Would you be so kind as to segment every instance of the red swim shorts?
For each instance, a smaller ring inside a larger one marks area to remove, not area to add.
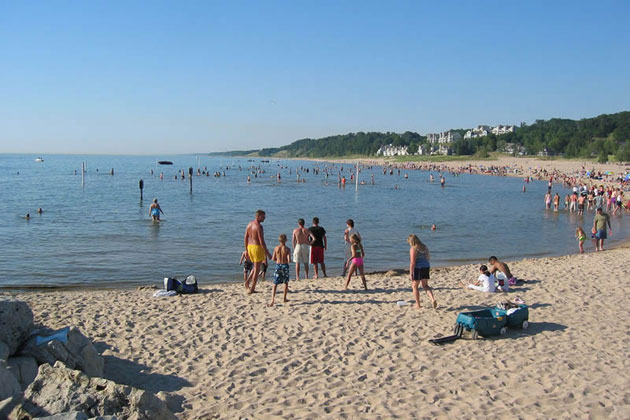
[[[311,264],[324,263],[324,248],[322,247],[315,246],[311,246],[310,253],[310,262]]]

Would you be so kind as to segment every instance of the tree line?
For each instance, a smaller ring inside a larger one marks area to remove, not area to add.
[[[618,161],[630,161],[630,110],[613,114],[606,114],[591,118],[578,120],[562,119],[538,120],[531,125],[523,124],[512,133],[497,135],[492,134],[482,137],[459,140],[450,145],[455,155],[484,155],[497,151],[503,152],[508,144],[514,145],[516,150],[521,146],[527,155],[535,155],[546,150],[549,155],[559,155],[575,158],[591,158],[596,157],[601,161],[606,161],[610,155],[615,155]],[[265,148],[257,152],[257,156],[268,157],[278,156],[289,157],[308,157],[312,158],[339,157],[352,155],[365,156],[374,156],[382,145],[407,146],[410,154],[417,153],[419,145],[428,143],[427,138],[415,132],[407,131],[401,134],[390,132],[360,132],[331,136],[317,139],[305,138],[279,148]],[[455,130],[464,136],[464,129]]]

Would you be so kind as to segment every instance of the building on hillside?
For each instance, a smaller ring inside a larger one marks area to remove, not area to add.
[[[527,149],[523,146],[513,143],[506,143],[504,149],[503,147],[503,152],[514,155],[523,156],[527,154]]]
[[[377,156],[400,156],[409,155],[408,150],[408,146],[394,146],[391,144],[387,145],[384,145],[379,148],[376,153]]]
[[[431,153],[431,147],[425,144],[422,144],[418,146],[418,149],[417,154],[420,155],[430,155]]]
[[[459,133],[449,130],[449,131],[438,133],[431,133],[427,134],[427,138],[429,142],[433,143],[444,144],[451,143],[461,139],[461,135]]]
[[[492,134],[499,135],[501,135],[509,133],[513,133],[515,130],[515,126],[513,125],[499,125],[497,126],[492,128],[491,130]]]
[[[453,153],[452,149],[445,144],[440,144],[438,149],[437,150],[437,154],[442,155],[452,155]]]
[[[467,131],[464,136],[464,139],[470,139],[474,138],[487,136],[490,133],[491,127],[486,125],[479,125],[475,128]]]

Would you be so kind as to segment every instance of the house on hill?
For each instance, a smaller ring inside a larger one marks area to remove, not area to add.
[[[384,145],[379,148],[376,153],[377,156],[402,156],[409,155],[408,150],[408,146],[394,146],[391,144],[387,145]]]
[[[449,131],[438,133],[431,133],[427,134],[427,140],[432,143],[445,144],[454,142],[461,139],[461,135],[455,131],[449,130]]]

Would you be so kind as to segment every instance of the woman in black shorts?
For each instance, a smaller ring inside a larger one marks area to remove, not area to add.
[[[432,302],[433,308],[436,309],[438,305],[431,288],[428,284],[430,267],[430,255],[428,247],[423,243],[419,239],[416,235],[412,234],[408,237],[407,241],[410,246],[410,278],[412,285],[413,292],[416,304],[415,307],[419,309],[421,308],[419,297],[419,285],[422,284],[422,286]]]

